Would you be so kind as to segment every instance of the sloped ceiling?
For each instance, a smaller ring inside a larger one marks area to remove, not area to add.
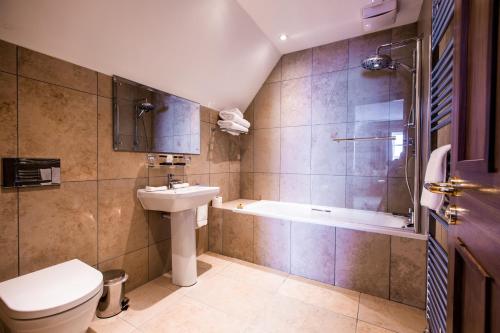
[[[371,0],[236,0],[244,8],[267,36],[283,54],[316,46],[365,34],[362,28],[361,19],[361,8],[371,3]],[[382,30],[415,22],[419,16],[423,0],[398,0],[398,15],[394,25],[383,27]],[[279,35],[285,32],[289,38],[285,42],[279,41]]]
[[[279,52],[236,1],[231,0],[37,0],[0,0],[0,39],[8,41],[107,74],[114,74],[199,102],[204,105],[217,109],[237,106],[244,110],[280,57]]]

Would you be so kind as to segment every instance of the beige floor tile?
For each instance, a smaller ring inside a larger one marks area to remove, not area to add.
[[[189,289],[186,293],[187,296],[215,308],[243,321],[248,322],[252,321],[265,307],[272,298],[272,294],[266,291],[244,283],[239,282],[221,275],[216,275],[209,279],[203,280],[191,287],[184,289]]]
[[[424,329],[426,324],[424,311],[416,308],[373,296],[362,294],[361,293],[359,313],[358,318],[361,320],[377,326],[396,331],[400,333],[413,332],[421,333]]]
[[[289,277],[279,289],[279,293],[282,295],[297,299],[305,303],[309,304],[350,317],[355,318],[357,317],[360,293],[346,289],[298,277]]]
[[[269,292],[276,292],[287,278],[288,274],[265,267],[241,261],[236,261],[225,268],[220,274],[224,276],[240,282],[249,284],[256,287],[263,289]]]
[[[356,329],[356,333],[392,333],[395,331],[385,329],[368,323],[362,321],[358,321],[357,324]]]
[[[231,258],[210,252],[206,252],[208,253],[204,253],[197,257],[198,279],[202,279],[207,278],[220,273],[227,267],[232,263]]]
[[[245,327],[241,322],[224,313],[197,301],[184,297],[181,301],[169,307],[159,314],[139,327],[140,332],[148,333],[165,332],[213,332],[221,333],[226,332],[230,333],[243,332]]]
[[[169,306],[178,302],[183,296],[183,289],[173,286],[167,278],[163,277],[160,277],[126,294],[130,300],[129,307],[127,311],[122,312],[119,316],[120,318],[136,327],[138,326],[162,311]]]
[[[130,333],[134,331],[135,327],[126,322],[119,318],[120,317],[115,316],[110,318],[104,319],[95,318],[92,322],[86,333]]]

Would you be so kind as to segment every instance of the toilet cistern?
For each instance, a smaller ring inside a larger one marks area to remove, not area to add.
[[[196,221],[196,208],[207,203],[220,192],[219,187],[199,186],[189,186],[189,187],[150,192],[143,189],[137,190],[137,196],[144,209],[166,212],[170,212],[172,253],[172,281],[175,285],[182,286],[190,286],[195,284],[197,280],[196,249],[196,239],[195,235]]]

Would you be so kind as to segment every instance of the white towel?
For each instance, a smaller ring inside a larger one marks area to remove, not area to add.
[[[198,228],[202,227],[206,225],[208,221],[208,204],[204,204],[206,205],[199,206],[197,209],[196,216],[196,226],[194,227]]]
[[[243,132],[246,133],[248,132],[248,128],[242,126],[238,124],[233,121],[225,120],[220,120],[216,123],[223,129],[227,129],[230,130]]]
[[[150,192],[163,191],[167,190],[167,186],[162,186],[156,187],[150,186],[146,186],[145,190],[147,191],[145,192]]]
[[[226,119],[227,115],[234,114],[241,118],[243,118],[244,117],[242,112],[237,108],[232,108],[234,109],[223,110],[219,112],[219,116],[223,119]]]
[[[451,150],[451,145],[445,145],[434,150],[431,154],[428,162],[424,179],[425,184],[426,183],[446,182],[447,153]],[[441,208],[444,200],[444,195],[440,194],[433,193],[423,188],[420,202],[422,206],[428,207],[430,209],[437,211]]]
[[[232,121],[238,124],[247,128],[251,127],[250,126],[250,122],[238,116],[237,114],[233,113],[228,113],[220,116],[223,120]]]

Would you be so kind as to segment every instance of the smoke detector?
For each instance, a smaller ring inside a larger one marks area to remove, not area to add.
[[[397,0],[371,0],[370,4],[362,8],[361,12],[362,20],[363,27],[365,31],[371,31],[380,29],[395,23],[397,11]]]

